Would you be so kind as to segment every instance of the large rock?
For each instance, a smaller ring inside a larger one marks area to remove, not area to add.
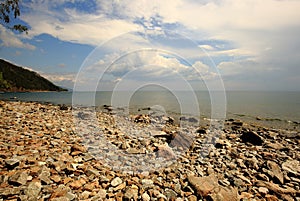
[[[191,175],[188,176],[188,180],[189,182],[196,191],[197,195],[202,197],[205,198],[210,199],[214,201],[237,201],[239,200],[238,195],[238,190],[232,187],[223,187],[218,184],[218,180],[212,173],[211,175],[204,177],[198,177]]]
[[[252,131],[247,131],[243,133],[241,137],[240,137],[243,142],[246,143],[247,143],[247,142],[252,144],[255,145],[261,146],[262,145],[264,141],[263,141],[262,137],[259,136],[256,132]]]

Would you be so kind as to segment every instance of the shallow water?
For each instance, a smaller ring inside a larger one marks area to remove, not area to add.
[[[240,119],[246,121],[277,128],[281,127],[298,130],[300,119],[300,92],[277,92],[231,91],[226,92],[226,99],[222,100],[222,94],[219,92],[209,94],[207,91],[187,92],[151,91],[138,91],[134,93],[128,92],[111,92],[105,91],[95,93],[89,92],[77,92],[72,100],[73,92],[48,92],[0,93],[0,100],[15,100],[28,101],[49,102],[55,104],[61,104],[72,105],[72,101],[77,104],[86,105],[93,105],[100,106],[105,104],[123,107],[127,107],[131,113],[137,113],[139,110],[151,107],[151,109],[158,110],[170,116],[174,115],[197,114],[204,118],[222,117],[225,110],[224,118],[229,118]]]

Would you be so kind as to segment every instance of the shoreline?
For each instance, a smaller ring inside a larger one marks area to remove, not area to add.
[[[139,171],[127,173],[116,168],[120,159],[115,158],[116,154],[96,156],[91,148],[98,136],[86,136],[85,126],[80,134],[74,125],[72,113],[69,106],[62,108],[57,105],[34,102],[0,101],[1,120],[0,133],[0,199],[45,200],[148,200],[217,200],[221,195],[226,200],[260,199],[269,200],[290,200],[300,196],[300,163],[299,152],[300,137],[298,131],[292,131],[262,127],[233,119],[226,121],[224,129],[219,133],[217,138],[212,135],[211,148],[206,155],[202,158],[204,144],[212,133],[207,127],[199,127],[194,130],[188,124],[187,127],[194,139],[184,152],[167,166],[149,171]],[[108,112],[99,111],[98,116],[99,125],[103,130],[102,135],[118,149],[131,155],[157,154],[166,161],[170,155],[169,148],[176,149],[176,145],[168,141],[168,136],[175,134],[181,138],[178,126],[172,124],[171,120],[166,118],[142,116],[113,116]],[[75,112],[82,122],[86,126],[90,122],[88,110]],[[149,119],[159,125],[159,134],[155,131],[155,136],[147,137],[146,133],[151,133],[152,129]],[[131,134],[129,133],[137,131],[137,127],[145,129],[146,132]],[[120,164],[125,167],[126,163],[134,163],[134,161],[127,160]],[[110,156],[113,167],[106,161]],[[162,125],[158,120],[163,120]],[[143,166],[151,166],[147,163]]]

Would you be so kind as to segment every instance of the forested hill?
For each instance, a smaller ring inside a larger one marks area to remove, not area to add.
[[[35,91],[66,91],[66,90],[60,87],[53,84],[53,83],[41,76],[37,73],[26,69],[22,67],[17,66],[2,59],[0,59],[0,91],[8,92],[12,92]]]

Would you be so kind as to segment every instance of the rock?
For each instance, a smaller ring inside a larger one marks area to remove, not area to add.
[[[191,195],[188,197],[188,201],[197,201],[198,200],[196,196],[195,195]]]
[[[194,187],[196,191],[198,196],[200,196],[214,200],[231,201],[237,201],[239,200],[238,196],[238,192],[237,189],[230,187],[225,187],[219,186],[218,181],[218,180],[212,173],[211,175],[204,177],[198,177],[191,175],[188,176],[188,180],[190,184]]]
[[[123,182],[121,178],[117,177],[115,178],[111,181],[111,186],[115,187],[121,184],[123,183],[121,182]]]
[[[16,158],[9,158],[11,159],[7,159],[6,158],[5,163],[8,169],[13,169],[19,165],[20,164],[20,160]]]
[[[149,195],[145,192],[145,193],[142,194],[142,201],[150,201],[151,199]]]
[[[263,195],[269,194],[267,193],[269,192],[268,188],[263,187],[259,187],[258,191]]]
[[[43,182],[48,185],[51,183],[50,176],[51,175],[49,169],[45,167],[44,167],[41,172],[39,176],[39,179]]]
[[[149,115],[141,114],[142,115],[137,115],[133,117],[134,122],[137,123],[144,123],[149,124],[151,121]]]
[[[196,133],[201,134],[206,134],[206,132],[207,134],[206,129],[202,128],[198,128],[196,131]]]
[[[233,120],[232,125],[239,126],[243,126],[243,122],[239,121],[234,121]]]
[[[288,194],[295,194],[298,192],[294,189],[290,188],[282,188],[278,185],[270,182],[262,181],[258,180],[255,185],[259,187],[265,187],[271,191],[277,194],[277,195]],[[299,192],[298,193],[299,195]]]
[[[230,187],[221,187],[220,189],[216,190],[217,191],[210,196],[213,201],[239,201],[239,198],[237,189]]]
[[[127,188],[124,195],[124,198],[129,200],[134,199],[132,200],[137,200],[138,198],[138,187],[134,185],[131,185],[133,186]]]
[[[82,186],[83,188],[83,186],[86,182],[86,180],[82,178],[81,178],[77,180],[72,182],[69,184],[71,188],[76,189],[80,189]]]
[[[25,191],[25,195],[27,195],[29,201],[30,200],[35,201],[33,200],[38,200],[38,198],[42,188],[41,182],[39,181],[32,181],[34,182],[30,182],[26,190]]]
[[[256,132],[252,131],[248,131],[244,132],[240,138],[241,138],[242,142],[247,143],[247,142],[252,144],[255,145],[261,146],[263,144],[263,140]]]
[[[142,186],[145,190],[146,189],[153,187],[154,185],[153,181],[149,179],[143,179],[141,180]]]
[[[279,201],[279,200],[276,196],[272,195],[267,195],[265,196],[266,200],[267,201]]]
[[[297,176],[300,176],[300,162],[297,160],[288,160],[282,164],[282,169]]]
[[[50,201],[51,200],[55,198],[64,197],[70,190],[70,188],[65,186],[66,185],[61,184],[56,188],[58,189],[55,189],[52,193],[50,197]]]
[[[67,106],[63,104],[62,106],[61,104],[59,109],[62,110],[68,110],[68,107]]]
[[[10,177],[9,178],[8,180],[10,184],[18,186],[23,185],[25,185],[27,181],[28,174],[27,173],[22,171],[23,172],[18,172]]]
[[[171,189],[166,189],[165,191],[165,195],[167,198],[167,200],[171,200],[176,198],[177,197],[177,193]]]
[[[207,197],[210,193],[212,193],[214,189],[218,187],[218,182],[217,178],[213,175],[211,175],[204,177],[197,177],[193,175],[189,175],[188,178],[188,180],[189,182],[196,191],[197,193],[197,195],[199,195],[203,197]]]
[[[281,168],[277,165],[278,164],[272,161],[267,161],[267,165],[269,169],[274,175],[275,178],[282,184],[284,184],[284,176],[282,172],[281,173]]]

